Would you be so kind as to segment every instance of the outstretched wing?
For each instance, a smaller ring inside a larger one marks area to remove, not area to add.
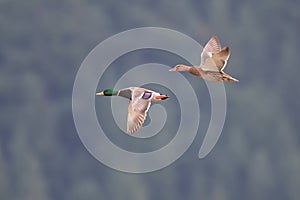
[[[132,93],[132,99],[130,102],[128,109],[127,129],[127,133],[131,134],[139,129],[142,125],[147,115],[147,112],[151,104],[150,97],[151,99],[152,93],[147,91],[143,89],[134,89]]]
[[[207,43],[203,49],[203,50],[201,54],[201,64],[199,65],[204,65],[205,61],[213,55],[219,52],[220,52],[221,48],[220,42],[219,41],[217,37],[218,36],[212,36],[210,40]]]
[[[230,55],[229,47],[224,47],[220,52],[213,55],[205,60],[204,64],[200,66],[201,69],[205,71],[211,71],[215,72],[222,71],[226,65],[227,63],[227,61]]]
[[[199,68],[201,68],[203,71],[208,72],[219,72],[219,70],[213,58],[212,57],[208,57],[210,58],[207,58],[203,65],[200,65]]]
[[[224,69],[227,63],[227,61],[229,58],[230,54],[229,47],[228,48],[227,46],[223,48],[220,52],[213,55],[212,57],[218,69],[221,71]]]
[[[132,101],[130,101],[128,109],[127,129],[127,131],[130,135],[131,134],[135,132],[141,127],[145,120],[147,114],[146,110],[145,112],[137,111],[139,110],[134,110],[132,105]]]

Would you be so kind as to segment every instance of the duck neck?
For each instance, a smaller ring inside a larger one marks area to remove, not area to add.
[[[113,90],[112,89],[111,95],[114,96],[118,96],[119,91]]]
[[[192,67],[190,66],[185,65],[181,65],[179,69],[177,70],[180,71],[185,72],[189,72],[190,71]]]
[[[198,71],[202,69],[200,68],[197,69],[196,67],[190,67],[189,70],[190,73],[196,76],[202,77],[200,71]]]

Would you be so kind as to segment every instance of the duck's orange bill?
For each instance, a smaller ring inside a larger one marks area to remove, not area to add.
[[[168,96],[164,95],[159,95],[161,96],[157,96],[154,98],[163,100],[169,98]]]

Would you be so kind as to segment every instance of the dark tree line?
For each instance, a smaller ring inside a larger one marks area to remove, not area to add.
[[[300,42],[299,12],[300,3],[292,0],[284,1],[277,0],[251,1],[223,0],[199,1],[194,0],[182,1],[118,1],[72,0],[56,1],[32,0],[25,1],[4,0],[0,2],[0,187],[0,199],[157,199],[298,199],[300,195],[300,144],[298,116],[300,95],[299,84],[299,66],[298,57]],[[227,118],[222,136],[211,154],[203,160],[196,159],[197,147],[192,147],[174,165],[157,172],[141,175],[134,175],[117,172],[102,165],[89,154],[80,141],[73,122],[71,106],[72,87],[77,70],[88,52],[104,39],[121,31],[142,26],[156,26],[174,29],[189,35],[201,43],[206,42],[212,34],[218,35],[222,43],[231,46],[231,57],[226,70],[240,79],[240,83],[226,85],[228,104]]]

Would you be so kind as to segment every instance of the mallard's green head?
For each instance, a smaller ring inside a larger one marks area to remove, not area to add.
[[[95,94],[97,95],[95,96],[111,96],[119,94],[117,93],[119,92],[111,89],[107,89],[103,91]]]

